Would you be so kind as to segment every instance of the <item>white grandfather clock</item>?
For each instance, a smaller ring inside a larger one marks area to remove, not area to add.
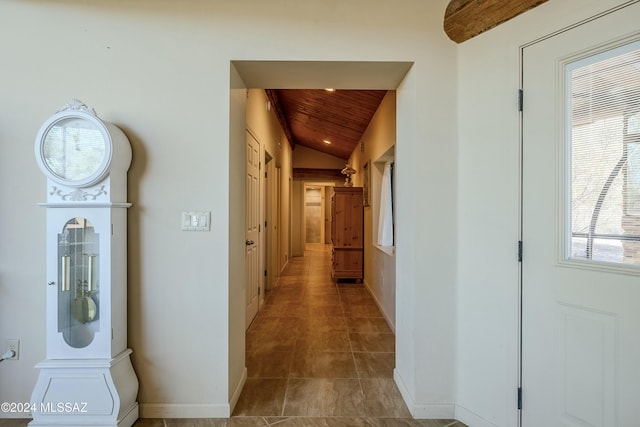
[[[138,417],[138,382],[130,360],[131,350],[127,348],[127,208],[127,171],[131,162],[131,147],[125,134],[114,125],[100,120],[94,110],[74,99],[44,123],[39,132],[35,144],[36,159],[47,180],[47,202],[39,204],[47,209],[46,314],[46,359],[35,366],[41,370],[31,400],[33,420],[29,426],[131,426]]]

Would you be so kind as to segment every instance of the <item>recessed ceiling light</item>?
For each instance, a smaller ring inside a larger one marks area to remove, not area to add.
[[[331,141],[324,139],[326,140],[323,140],[324,143],[328,145],[332,144],[331,143]]]

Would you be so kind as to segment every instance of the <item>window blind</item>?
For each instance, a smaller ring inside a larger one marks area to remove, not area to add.
[[[588,260],[640,265],[640,43],[636,42],[580,61],[567,67],[568,100],[567,104],[569,155],[568,187],[570,191],[570,216],[569,257]]]

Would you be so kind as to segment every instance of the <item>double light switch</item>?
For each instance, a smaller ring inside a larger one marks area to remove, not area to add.
[[[182,231],[210,231],[210,211],[182,211]]]

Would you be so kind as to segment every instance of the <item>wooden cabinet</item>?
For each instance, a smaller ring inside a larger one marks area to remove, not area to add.
[[[359,187],[334,187],[331,199],[331,211],[332,271],[332,279],[363,279],[363,253],[364,249],[363,222],[363,189]]]

